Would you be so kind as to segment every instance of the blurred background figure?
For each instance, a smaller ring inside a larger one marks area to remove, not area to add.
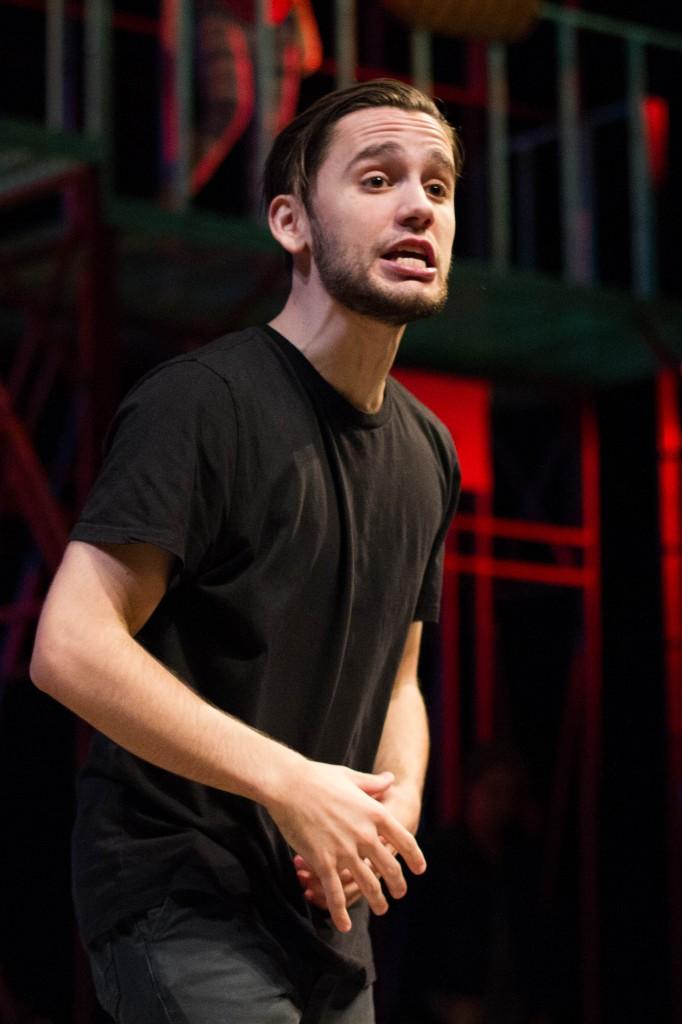
[[[469,765],[463,820],[436,833],[427,848],[429,869],[416,899],[408,946],[410,971],[415,987],[406,1002],[410,1024],[548,1024],[545,994],[547,972],[539,887],[540,880],[539,861],[525,766],[513,748],[489,745],[476,750]]]
[[[235,156],[239,167],[232,167],[233,194],[210,204],[229,209],[248,197],[253,204],[255,196],[250,173],[253,164],[256,136],[254,119],[257,84],[256,43],[257,0],[194,0],[197,104],[190,193],[195,197],[203,191],[242,139],[246,144]],[[311,0],[270,0],[270,20],[275,32],[275,105],[271,112],[270,134],[274,137],[293,117],[297,110],[301,78],[319,70],[322,60],[322,46]],[[162,146],[163,179],[167,183],[177,158],[177,141],[174,130],[176,97],[172,84],[176,46],[175,38],[179,0],[162,0],[161,29],[163,53],[163,123]]]

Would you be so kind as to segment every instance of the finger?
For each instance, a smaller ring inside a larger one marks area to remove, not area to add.
[[[345,895],[341,881],[335,868],[327,867],[320,869],[319,876],[324,893],[327,907],[333,922],[339,931],[344,932],[351,931],[352,923],[346,907]]]
[[[380,841],[389,852],[394,856],[396,856],[397,852],[396,848],[390,843],[388,841],[384,836],[380,835],[379,838]]]
[[[317,876],[313,876],[312,881],[304,886],[303,896],[309,902],[322,909],[328,909],[323,888]],[[351,906],[359,900],[362,896],[359,888],[353,879],[349,871],[344,870],[340,875],[342,881],[344,894],[347,908]]]
[[[414,874],[422,874],[426,869],[426,860],[414,836],[392,816],[387,815],[386,821],[378,826],[380,834],[394,847],[396,852],[401,855],[407,865]],[[374,855],[371,860],[376,864]]]
[[[307,882],[300,881],[304,891],[304,897],[307,894],[312,894],[316,903],[323,902],[326,908],[326,899],[324,890],[319,878],[313,874]]]
[[[364,860],[358,858],[351,868],[351,873],[362,895],[366,898],[372,912],[378,915],[386,913],[388,909],[388,903],[379,879],[371,867],[366,864]]]
[[[346,906],[349,907],[353,906],[358,900],[362,898],[362,894],[359,888],[355,882],[352,882],[344,886],[344,890],[346,901]]]
[[[296,873],[300,884],[304,887],[308,887],[312,885],[320,885],[319,879],[311,869],[299,869]],[[352,882],[352,875],[348,869],[343,869],[339,874],[340,880],[344,886],[348,883]]]
[[[372,868],[383,881],[388,891],[393,898],[398,899],[402,898],[407,892],[407,885],[400,862],[390,852],[385,846],[377,843],[372,859]]]
[[[366,793],[371,796],[377,796],[384,793],[395,782],[395,776],[390,772],[386,771],[378,774],[374,774],[355,772],[353,773],[356,784]]]
[[[323,910],[328,910],[326,899],[321,891],[317,891],[312,889],[306,889],[303,894],[305,900]]]
[[[323,893],[324,891],[322,884],[319,878],[313,874],[307,879],[299,879],[303,887],[316,893]],[[356,884],[349,871],[343,870],[339,875],[344,891],[347,892],[351,887],[355,887]]]

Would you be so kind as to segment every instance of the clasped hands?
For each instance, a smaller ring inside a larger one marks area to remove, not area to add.
[[[348,908],[364,895],[373,913],[380,915],[389,910],[382,884],[393,898],[405,896],[407,888],[398,854],[413,873],[420,874],[426,869],[425,859],[412,833],[416,828],[419,811],[419,798],[397,784],[391,772],[382,772],[375,775],[356,772],[341,766],[308,762],[308,770],[297,800],[271,810],[271,815],[294,851],[294,865],[306,899],[329,913],[335,925],[342,933],[351,929]]]

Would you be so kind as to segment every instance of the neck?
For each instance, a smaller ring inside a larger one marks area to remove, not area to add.
[[[271,326],[298,348],[321,375],[355,407],[365,412],[376,413],[382,406],[386,379],[392,366],[405,326],[391,326],[352,312],[326,295],[314,304],[301,301],[293,290],[285,307],[271,322]]]

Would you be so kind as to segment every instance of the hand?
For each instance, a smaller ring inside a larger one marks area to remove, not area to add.
[[[303,858],[298,853],[293,860],[299,882],[303,890],[304,899],[323,910],[328,910],[324,889],[320,880]],[[346,907],[350,909],[362,896],[359,886],[353,879],[348,869],[344,869],[339,876],[342,883]]]
[[[425,870],[425,859],[413,836],[383,805],[379,798],[395,781],[389,771],[376,775],[357,772],[345,767],[301,760],[285,780],[280,794],[266,802],[268,811],[290,846],[297,851],[312,874],[318,879],[325,902],[335,926],[343,933],[351,928],[344,887],[354,883],[376,914],[386,913],[388,906],[379,878],[383,879],[389,893],[395,898],[403,897],[407,888],[401,866],[386,844],[399,853],[413,872],[419,874]]]
[[[421,802],[417,791],[409,787],[394,783],[374,796],[386,809],[411,832],[415,832],[419,821],[420,806]],[[324,889],[319,878],[300,854],[296,854],[293,861],[300,884],[304,891],[304,898],[322,910],[328,910]],[[353,879],[349,871],[345,870],[340,875],[347,907],[354,905],[362,896],[359,886]],[[397,851],[381,837],[388,850],[395,856]]]
[[[415,787],[403,782],[394,784],[380,793],[376,797],[383,805],[385,809],[405,827],[410,833],[415,834],[419,825],[421,810],[421,798],[419,790]]]

